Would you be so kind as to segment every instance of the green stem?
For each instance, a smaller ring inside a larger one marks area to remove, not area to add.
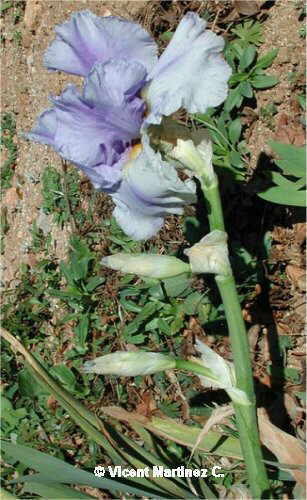
[[[234,404],[237,425],[240,437],[240,441],[244,458],[247,466],[247,472],[252,493],[255,498],[269,498],[269,485],[263,459],[257,424],[256,407],[252,370],[249,351],[249,345],[244,322],[233,276],[216,276],[216,282],[220,292],[224,305],[231,343],[236,376],[236,384],[238,388],[244,391],[252,404],[249,406],[243,406],[238,404]]]
[[[211,370],[200,364],[194,362],[176,358],[175,360],[176,362],[176,369],[185,370],[211,379],[213,378]],[[217,383],[220,380],[216,379]]]
[[[220,196],[218,185],[218,181],[216,177],[216,180],[209,188],[204,181],[201,182],[202,188],[204,194],[205,200],[208,216],[210,228],[211,232],[214,229],[225,231],[224,220],[221,201]]]
[[[247,469],[248,478],[252,494],[255,499],[270,498],[269,482],[263,460],[257,422],[255,396],[252,369],[250,357],[248,339],[233,275],[227,276],[216,276],[216,282],[223,301],[232,349],[236,378],[236,384],[238,388],[244,391],[252,404],[249,406],[234,404],[237,425],[243,454]],[[207,206],[209,207],[209,218],[210,230],[224,230],[224,221],[220,197],[217,183],[209,188],[202,181],[202,187]]]

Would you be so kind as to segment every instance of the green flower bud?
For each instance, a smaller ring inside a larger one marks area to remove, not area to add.
[[[128,376],[149,375],[161,371],[174,369],[176,364],[175,359],[171,356],[165,355],[160,353],[139,351],[140,352],[134,352],[118,351],[111,354],[99,357],[91,361],[87,361],[84,365],[83,368],[86,373],[109,374],[121,376]]]
[[[227,275],[231,274],[231,269],[228,256],[227,235],[225,232],[218,230],[214,230],[207,235],[192,247],[184,251],[184,252],[189,258],[191,269],[193,273],[211,273],[219,275]]]
[[[213,152],[212,149],[212,143],[208,132],[204,130],[202,130],[195,132],[191,132],[191,139],[184,139],[178,138],[176,147],[169,153],[171,157],[175,158],[187,168],[193,171],[194,174],[203,182],[204,182],[207,188],[217,185],[217,179],[213,168],[212,161]]]
[[[122,271],[120,272],[135,274],[141,276],[159,279],[164,279],[184,273],[192,271],[191,270],[189,265],[174,257],[170,256],[164,256],[153,254],[134,254],[118,253],[103,258],[101,262],[103,265],[112,269]]]

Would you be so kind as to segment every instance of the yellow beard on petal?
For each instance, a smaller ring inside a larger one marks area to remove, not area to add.
[[[133,146],[132,147],[129,153],[129,159],[123,166],[123,174],[124,176],[126,172],[127,174],[127,170],[133,165],[133,161],[138,157],[142,150],[142,144],[140,143],[138,143]]]
[[[137,158],[141,152],[142,148],[142,144],[141,143],[137,143],[139,144],[134,145],[131,150],[129,154],[129,160],[133,160]]]

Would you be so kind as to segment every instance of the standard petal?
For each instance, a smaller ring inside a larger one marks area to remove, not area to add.
[[[143,137],[143,150],[135,160],[129,162],[123,169],[123,179],[117,192],[112,196],[116,205],[114,216],[125,233],[135,240],[147,239],[155,235],[161,227],[166,214],[182,214],[184,205],[194,203],[196,199],[194,182],[190,180],[184,182],[180,180],[174,167],[166,162],[162,161],[160,154],[154,152],[148,142],[148,137]]]
[[[136,23],[117,17],[110,16],[106,17],[100,17],[87,10],[74,13],[69,20],[55,27],[56,37],[44,55],[44,65],[51,70],[59,70],[78,75],[87,76],[95,62],[105,62],[111,58],[140,61],[149,72],[157,61],[157,47],[154,41],[144,29]]]
[[[193,12],[189,12],[182,19],[171,41],[148,77],[149,84],[144,93],[146,99],[149,105],[150,112],[145,123],[160,123],[162,115],[170,115],[181,107],[185,108],[189,113],[204,112],[209,108],[219,105],[226,99],[228,90],[227,82],[231,73],[231,69],[221,55],[224,45],[224,39],[206,29],[206,22]]]
[[[134,61],[115,60],[113,59],[105,63],[96,63],[86,79],[83,92],[83,97],[87,103],[99,113],[103,118],[104,126],[107,132],[116,131],[117,137],[124,141],[131,141],[139,136],[145,110],[145,104],[143,100],[137,97],[137,93],[144,83],[146,75],[146,71],[143,65]]]

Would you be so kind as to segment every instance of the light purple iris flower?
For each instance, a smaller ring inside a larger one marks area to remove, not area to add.
[[[131,152],[135,143],[140,141],[141,131],[146,131],[147,125],[160,123],[164,115],[170,115],[181,107],[190,112],[205,112],[207,108],[222,103],[227,95],[227,81],[230,75],[230,68],[220,55],[224,44],[223,39],[205,29],[206,23],[191,11],[184,16],[167,48],[158,60],[156,43],[138,24],[115,17],[100,18],[89,11],[82,11],[72,15],[70,20],[56,27],[57,36],[45,54],[44,62],[49,70],[59,70],[85,77],[82,95],[74,85],[68,85],[60,97],[51,97],[52,107],[41,114],[37,124],[27,136],[32,140],[50,145],[63,157],[81,168],[91,180],[95,188],[110,193],[116,205],[114,215],[124,231],[134,239],[144,239],[153,236],[160,228],[167,213],[181,213],[183,204],[192,203],[195,199],[195,188],[190,182],[180,181],[174,168],[162,161],[161,157],[150,148],[147,136],[143,133],[143,150],[135,160],[131,160]],[[145,118],[146,104],[148,113]]]

